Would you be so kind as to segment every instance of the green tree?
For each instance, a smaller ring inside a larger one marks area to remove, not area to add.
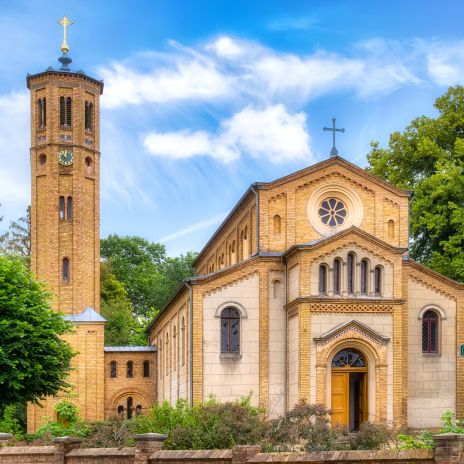
[[[101,308],[102,316],[106,318],[108,322],[105,327],[105,346],[134,345],[145,345],[147,342],[143,324],[139,323],[133,314],[132,306],[122,283],[117,280],[107,263],[101,263]]]
[[[27,207],[26,216],[20,218],[16,221],[11,221],[10,225],[7,231],[0,235],[0,251],[5,254],[22,257],[29,266],[30,264],[30,207]],[[0,217],[0,222],[2,221],[3,217]]]
[[[380,148],[377,142],[371,142],[372,149],[368,156],[369,165],[368,170],[399,187],[412,190],[414,194],[410,209],[411,257],[429,266],[433,269],[451,278],[464,282],[464,255],[462,251],[464,247],[464,86],[449,87],[447,92],[436,100],[434,105],[438,112],[436,119],[423,116],[414,119],[404,131],[391,134],[388,148]]]
[[[183,280],[193,274],[192,263],[196,255],[190,252],[177,258],[170,258],[166,256],[165,246],[150,242],[142,237],[111,235],[101,241],[101,255],[105,262],[109,264],[112,272],[118,281],[123,284],[134,310],[136,317],[148,319],[154,316],[158,310],[163,307]]]
[[[59,337],[71,331],[71,324],[50,308],[50,295],[39,282],[35,280],[22,261],[17,258],[0,256],[0,410],[10,404],[25,402],[38,402],[46,396],[55,394],[59,391],[68,387],[66,380],[71,368],[70,364],[73,352],[69,344]]]

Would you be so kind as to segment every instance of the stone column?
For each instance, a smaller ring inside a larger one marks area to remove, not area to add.
[[[455,463],[460,463],[463,455],[464,435],[455,433],[444,433],[442,434],[434,435],[433,439],[435,444],[435,462],[442,464]]]
[[[245,445],[241,446],[235,446],[232,450],[232,455],[231,464],[245,464],[248,460],[250,458],[254,456],[259,453],[261,449],[260,445]]]
[[[67,436],[62,437],[58,437],[51,439],[56,449],[53,464],[64,463],[66,462],[66,455],[73,449],[77,448],[81,444],[82,440],[78,438]]]
[[[147,464],[149,461],[151,455],[156,451],[162,449],[163,443],[167,438],[167,435],[163,434],[155,433],[147,433],[141,434],[134,435],[135,443],[135,451],[134,464]]]
[[[7,446],[8,442],[13,436],[13,434],[9,433],[0,433],[0,448],[6,446]]]

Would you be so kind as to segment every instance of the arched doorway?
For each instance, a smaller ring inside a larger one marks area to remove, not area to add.
[[[360,351],[350,348],[346,348],[337,352],[333,358],[331,364],[331,398],[332,420],[333,425],[343,425],[348,427],[350,431],[358,430],[360,425],[367,420],[368,414],[368,365],[365,357]]]

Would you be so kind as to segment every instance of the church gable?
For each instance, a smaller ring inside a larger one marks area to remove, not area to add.
[[[265,185],[260,188],[260,206],[267,214],[260,214],[260,248],[272,251],[284,251],[294,244],[309,242],[355,226],[395,246],[407,246],[408,200],[408,193],[398,189],[340,158],[334,158]]]

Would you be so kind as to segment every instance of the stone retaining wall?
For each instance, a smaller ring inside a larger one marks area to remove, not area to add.
[[[436,450],[416,450],[340,451],[309,453],[259,453],[259,446],[238,446],[230,450],[185,450],[181,451],[161,450],[162,444],[166,436],[158,434],[144,434],[135,436],[136,446],[132,448],[79,448],[80,441],[74,438],[66,437],[54,439],[54,446],[30,446],[14,447],[7,446],[9,434],[0,434],[0,464],[34,464],[38,463],[55,464],[202,464],[259,464],[263,463],[284,464],[402,464],[410,463],[421,464],[459,464],[464,461],[464,435],[449,433],[434,436]]]

